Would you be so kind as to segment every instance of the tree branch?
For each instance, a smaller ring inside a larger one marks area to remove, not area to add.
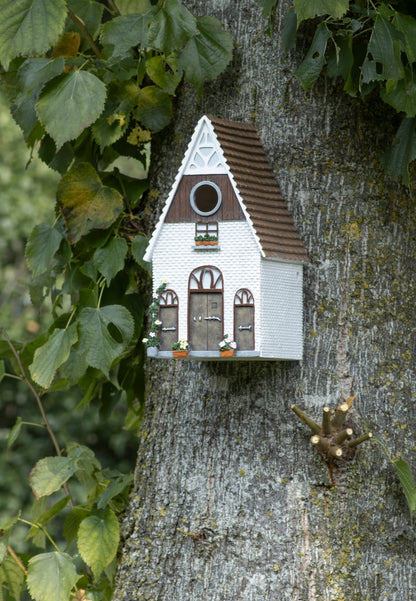
[[[95,43],[91,35],[87,29],[86,29],[85,25],[81,19],[69,8],[67,8],[67,12],[72,21],[80,28],[84,35],[87,39],[92,49],[98,58],[101,58],[101,52],[99,48]]]
[[[19,354],[15,348],[8,335],[2,326],[0,326],[0,331],[8,344],[16,360],[22,376],[35,398],[39,408],[43,420],[54,446],[57,455],[62,457],[62,454],[57,440],[48,421],[41,399],[39,395],[26,373]],[[63,484],[63,488],[65,492],[69,497],[70,506],[73,506],[72,498],[69,491],[67,484]]]

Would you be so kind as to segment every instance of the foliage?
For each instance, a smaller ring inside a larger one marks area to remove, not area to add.
[[[159,308],[160,296],[167,286],[167,280],[164,280],[161,285],[157,288],[155,293],[153,293],[152,303],[149,305],[148,312],[150,324],[150,330],[148,336],[142,339],[142,341],[147,348],[152,347],[158,347],[160,343],[159,333],[162,322],[158,319],[159,315]]]
[[[40,459],[32,471],[31,486],[36,498],[30,521],[19,514],[1,526],[0,557],[1,596],[18,600],[26,586],[35,601],[51,598],[66,601],[71,598],[110,599],[119,534],[116,515],[123,505],[132,476],[103,469],[89,447],[68,442],[62,452],[43,408],[48,396],[55,391],[71,391],[75,386],[82,391],[81,408],[96,399],[107,411],[121,399],[128,405],[126,427],[133,429],[139,424],[144,377],[144,351],[140,342],[149,276],[143,261],[146,239],[141,218],[146,203],[147,177],[153,136],[172,122],[174,95],[182,81],[191,83],[201,95],[204,81],[216,78],[231,60],[232,40],[213,17],[196,18],[177,0],[110,0],[107,5],[91,0],[60,0],[52,4],[43,0],[22,0],[16,3],[0,0],[2,19],[0,26],[1,80],[15,120],[22,130],[27,145],[59,175],[56,214],[34,228],[27,241],[26,256],[33,277],[30,289],[31,301],[36,308],[48,302],[53,316],[47,331],[25,345],[11,341],[4,331],[0,345],[1,377],[10,376],[25,381],[35,398],[45,427],[53,442],[56,455]],[[10,537],[22,522],[30,527],[28,537],[44,550],[28,558],[15,552]],[[50,523],[66,514],[63,530],[66,543],[57,542],[49,531]],[[9,448],[22,433],[23,420],[19,417],[9,436]]]
[[[57,175],[41,162],[37,161],[30,162],[30,152],[22,141],[22,135],[17,125],[12,120],[5,100],[0,93],[0,125],[2,144],[0,179],[0,323],[8,323],[11,335],[20,339],[30,339],[30,329],[39,329],[39,321],[43,320],[42,314],[29,301],[28,288],[30,277],[24,261],[24,245],[36,220],[46,219],[53,209],[53,194],[56,187]]]
[[[299,29],[304,22],[313,19],[311,25],[315,31],[310,47],[295,73],[305,90],[311,89],[324,69],[332,80],[342,80],[344,91],[353,96],[368,97],[373,92],[378,94],[381,99],[395,109],[402,119],[393,144],[382,156],[382,163],[387,173],[394,178],[400,177],[404,185],[409,185],[409,165],[416,157],[416,84],[414,80],[414,72],[416,60],[416,10],[413,2],[376,0],[293,0],[293,8],[287,13],[282,37],[286,52],[292,49]],[[263,8],[263,15],[271,17],[279,0],[256,0]]]

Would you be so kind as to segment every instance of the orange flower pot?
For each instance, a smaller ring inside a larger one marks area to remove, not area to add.
[[[234,349],[227,349],[225,350],[220,350],[220,353],[222,357],[232,357],[234,354]]]
[[[186,358],[188,354],[188,351],[186,350],[173,350],[173,356],[176,358]]]

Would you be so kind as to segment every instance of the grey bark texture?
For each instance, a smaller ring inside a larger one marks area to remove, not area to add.
[[[249,0],[188,0],[185,4],[195,13],[217,16],[232,32],[237,46],[232,65],[221,79],[208,85],[200,102],[188,87],[179,95],[174,126],[161,142],[153,185],[161,201],[166,197],[198,118],[204,113],[255,123],[309,255],[304,284],[304,357],[302,362],[203,363],[148,360],[148,391],[138,457],[135,488],[124,519],[116,601],[164,601],[410,601],[416,599],[416,539],[399,481],[380,444],[365,441],[353,459],[330,470],[310,442],[311,432],[290,409],[293,402],[320,422],[324,405],[334,408],[351,394],[357,393],[351,412],[357,434],[370,430],[393,454],[413,463],[416,444],[415,311],[416,205],[409,192],[384,176],[378,160],[395,130],[391,112],[372,100],[362,103],[347,96],[322,77],[315,90],[306,94],[292,74],[302,55],[302,43],[285,59],[279,35],[288,2],[279,3],[271,36],[266,35],[260,8]]]

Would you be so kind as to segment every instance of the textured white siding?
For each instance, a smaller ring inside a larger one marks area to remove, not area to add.
[[[272,261],[262,258],[261,273],[261,284],[262,288],[261,311],[262,337],[260,356],[281,359],[291,359],[298,360],[302,359],[303,349],[303,272],[302,265]]]
[[[188,338],[188,285],[190,273],[198,267],[208,265],[214,266],[222,272],[224,284],[224,333],[233,338],[234,326],[233,317],[234,295],[239,288],[248,288],[252,292],[255,303],[255,332],[256,350],[260,349],[260,274],[261,256],[251,229],[245,221],[219,222],[219,250],[193,250],[194,243],[195,223],[182,223],[178,224],[164,223],[161,229],[153,250],[153,286],[154,290],[167,278],[169,287],[174,290],[179,298],[179,316],[178,337]]]

